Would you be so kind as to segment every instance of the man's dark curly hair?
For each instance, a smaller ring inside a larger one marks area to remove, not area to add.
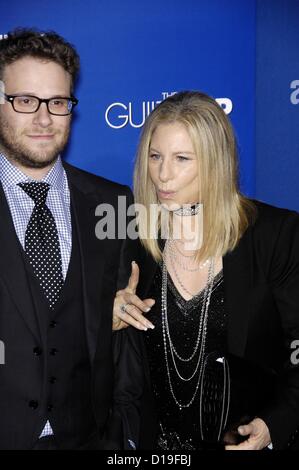
[[[79,57],[74,46],[69,43],[56,33],[52,31],[41,31],[36,29],[18,28],[8,33],[0,41],[0,79],[3,79],[4,67],[24,57],[29,56],[37,58],[50,60],[62,66],[64,70],[70,73],[72,80],[72,90],[79,71],[80,63]]]

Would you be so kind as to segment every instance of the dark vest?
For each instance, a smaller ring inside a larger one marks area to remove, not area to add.
[[[58,446],[64,449],[78,448],[85,445],[96,433],[96,425],[93,410],[91,391],[91,369],[87,346],[82,294],[82,273],[76,225],[72,216],[72,251],[68,270],[64,285],[54,310],[50,310],[43,292],[33,271],[25,253],[23,253],[25,268],[27,272],[33,299],[35,303],[37,317],[43,342],[35,348],[36,359],[41,361],[41,372],[43,380],[41,393],[32,399],[32,408],[38,417],[37,421],[36,438],[40,435],[47,420],[49,420],[55,436]]]

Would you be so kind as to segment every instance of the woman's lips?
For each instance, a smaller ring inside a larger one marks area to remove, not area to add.
[[[160,198],[165,199],[171,199],[175,194],[175,192],[171,191],[166,191],[158,190],[158,194]]]

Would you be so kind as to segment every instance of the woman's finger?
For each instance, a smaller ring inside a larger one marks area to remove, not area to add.
[[[136,318],[130,313],[128,313],[120,311],[117,315],[121,320],[123,322],[130,326],[132,326],[140,330],[147,331],[148,327],[146,324],[146,320],[143,316],[139,317],[136,314]]]
[[[128,322],[131,326],[133,324],[128,320],[131,318],[138,323],[138,329],[146,330],[149,328],[153,330],[154,326],[149,320],[144,317],[140,309],[139,309],[135,306],[131,304],[127,304],[125,308],[125,313],[120,307],[120,318],[124,321]],[[136,325],[134,321],[134,326]]]
[[[134,261],[132,261],[131,266],[131,274],[129,279],[127,288],[126,289],[132,293],[135,294],[137,286],[138,286],[139,278],[139,268],[136,262]]]
[[[128,303],[135,306],[143,312],[148,313],[155,302],[154,299],[147,299],[143,301],[135,294],[131,294],[125,293],[123,297],[127,303]]]

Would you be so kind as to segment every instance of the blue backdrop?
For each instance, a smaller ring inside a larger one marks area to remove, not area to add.
[[[71,141],[65,156],[70,163],[117,181],[130,184],[135,153],[141,126],[146,115],[166,94],[185,89],[198,89],[225,100],[229,114],[236,131],[240,152],[241,185],[246,194],[259,197],[271,203],[299,209],[296,194],[299,166],[295,160],[298,153],[298,140],[296,136],[299,108],[299,94],[291,86],[299,88],[298,58],[299,4],[297,0],[273,0],[269,1],[241,0],[55,0],[42,3],[38,0],[29,0],[25,2],[0,0],[1,10],[1,35],[18,26],[33,26],[43,29],[53,29],[66,38],[76,46],[81,57],[82,69],[76,92],[79,102],[74,121]]]
[[[299,110],[299,0],[273,0],[269,2],[262,0],[258,0],[257,7],[257,82],[256,147],[256,159],[257,163],[256,180],[256,194],[258,198],[282,207],[287,207],[299,210]]]

